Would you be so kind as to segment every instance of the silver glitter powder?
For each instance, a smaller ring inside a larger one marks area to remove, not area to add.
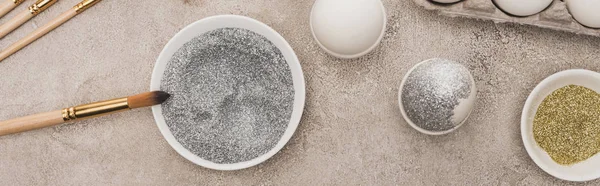
[[[167,125],[178,142],[189,151],[203,159],[220,164],[228,164],[242,162],[254,159],[266,153],[276,145],[287,128],[293,108],[294,92],[291,71],[279,49],[263,36],[248,30],[237,28],[222,28],[205,33],[191,40],[178,50],[170,60],[161,83],[161,89],[173,95],[171,99],[162,104],[163,114]]]
[[[452,121],[455,107],[459,104],[459,100],[468,98],[471,92],[472,83],[470,73],[468,69],[462,65],[452,61],[444,59],[433,59],[420,64],[409,74],[402,89],[401,101],[405,112],[408,118],[417,126],[425,130],[436,132],[440,132],[450,130],[461,124]]]

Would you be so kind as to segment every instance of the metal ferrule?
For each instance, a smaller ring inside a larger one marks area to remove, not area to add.
[[[75,8],[77,13],[83,12],[84,11],[91,7],[97,3],[101,1],[99,0],[84,0],[75,6],[73,7]]]
[[[31,14],[36,15],[45,10],[49,7],[55,3],[56,3],[57,0],[39,0],[28,8]]]
[[[25,1],[26,0],[13,0],[13,3],[17,5],[18,5]]]
[[[63,109],[62,112],[63,121],[67,121],[84,118],[95,117],[129,109],[127,98],[119,98],[116,99],[98,102],[82,105],[77,106]]]

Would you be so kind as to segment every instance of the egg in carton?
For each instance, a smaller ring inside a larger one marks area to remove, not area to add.
[[[414,0],[414,2],[428,10],[434,10],[438,12],[442,15],[453,17],[463,17],[494,21],[496,23],[512,22],[520,24],[533,25],[540,27],[594,36],[600,36],[600,5],[600,0],[501,0]]]

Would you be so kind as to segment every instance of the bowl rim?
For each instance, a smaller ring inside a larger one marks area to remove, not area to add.
[[[411,73],[413,71],[418,67],[423,64],[430,61],[438,59],[443,59],[441,58],[431,58],[418,63],[418,64],[414,65],[405,75],[402,80],[400,86],[398,90],[398,104],[402,115],[404,119],[411,127],[420,132],[429,135],[444,135],[452,132],[456,130],[462,126],[470,116],[472,114],[473,110],[474,109],[471,109],[465,118],[458,125],[453,128],[449,130],[438,132],[429,131],[422,128],[418,126],[410,120],[404,109],[402,102],[402,90],[404,86],[406,81]],[[473,78],[471,74],[469,74],[471,77],[471,81],[473,84],[475,87],[475,83]],[[475,91],[475,96],[478,90],[474,87],[471,91]]]
[[[558,170],[555,168],[551,168],[551,166],[557,166],[567,168],[574,165],[570,165],[566,166],[557,164],[553,161],[554,165],[550,165],[547,161],[541,160],[543,159],[536,154],[543,154],[549,159],[549,155],[537,145],[537,142],[531,140],[530,137],[533,137],[532,130],[529,130],[528,127],[534,125],[528,121],[534,109],[533,106],[537,106],[534,102],[542,93],[546,92],[550,93],[554,91],[546,91],[546,87],[553,85],[556,85],[556,81],[571,76],[588,76],[593,79],[597,79],[600,83],[600,74],[593,71],[582,69],[570,69],[555,73],[547,77],[539,83],[536,86],[528,96],[523,108],[521,116],[521,123],[520,130],[523,144],[530,158],[534,161],[537,166],[552,176],[564,180],[569,181],[582,182],[596,179],[600,177],[600,167],[598,167],[596,172],[592,172],[584,175],[576,175],[576,176],[564,173],[570,171],[566,170]],[[585,164],[585,161],[575,164],[576,165],[581,163]],[[599,154],[590,157],[598,156]],[[545,95],[542,100],[546,97]]]
[[[221,170],[237,170],[251,167],[259,164],[270,158],[282,149],[292,137],[299,124],[303,111],[305,103],[305,80],[300,63],[294,51],[287,41],[276,31],[264,23],[248,17],[236,15],[218,15],[205,18],[195,22],[187,26],[177,33],[165,46],[158,57],[152,73],[150,91],[160,90],[160,84],[167,64],[174,53],[186,43],[190,40],[204,33],[215,29],[233,27],[247,29],[262,35],[272,42],[282,53],[291,71],[294,89],[294,100],[292,113],[286,130],[276,145],[266,153],[253,159],[248,161],[229,164],[218,164],[203,159],[192,153],[181,145],[174,137],[167,125],[162,114],[162,109],[160,105],[156,105],[152,107],[153,116],[160,131],[164,138],[175,151],[188,160],[196,164],[210,169]]]
[[[311,10],[309,18],[309,22],[311,33],[311,34],[318,45],[319,47],[331,55],[338,58],[344,59],[348,59],[357,58],[363,56],[367,54],[373,50],[379,45],[385,34],[387,26],[387,14],[385,8],[385,7],[381,1],[382,0],[377,0],[379,3],[382,10],[383,18],[383,22],[380,34],[377,40],[370,47],[363,51],[355,54],[341,54],[333,51],[324,46],[319,40],[316,35],[314,31],[313,24],[313,17],[314,5],[316,1],[315,2],[311,8]]]

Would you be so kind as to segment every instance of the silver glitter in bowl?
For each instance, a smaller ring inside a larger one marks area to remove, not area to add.
[[[291,70],[280,50],[264,36],[245,29],[237,28],[221,28],[202,34],[183,45],[171,58],[164,73],[160,88],[172,95],[171,99],[161,105],[166,124],[177,141],[185,148],[202,159],[219,164],[230,164],[248,161],[263,155],[275,147],[288,127],[293,109],[294,95],[294,90]]]
[[[435,58],[420,63],[414,67],[405,77],[399,91],[399,99],[401,110],[407,122],[416,129],[424,133],[433,135],[444,134],[458,128],[467,118],[473,107],[476,92],[473,79],[468,69],[464,66],[458,63],[444,59]]]

